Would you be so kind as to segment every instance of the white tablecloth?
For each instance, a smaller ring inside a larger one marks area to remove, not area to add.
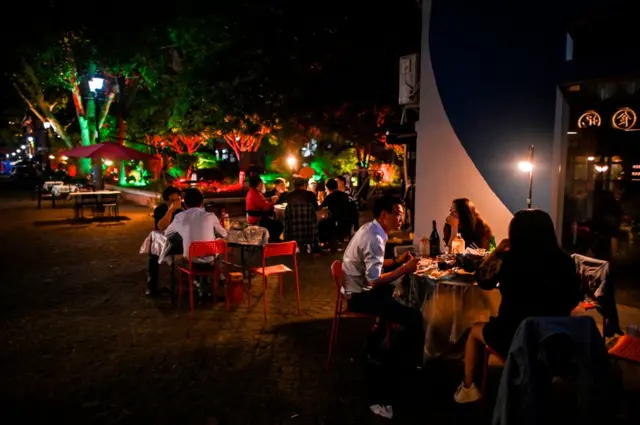
[[[474,284],[457,281],[436,282],[430,278],[414,276],[411,277],[410,293],[402,296],[409,304],[421,309],[424,318],[425,328],[425,341],[424,354],[426,358],[452,354],[454,347],[474,323],[487,322],[491,316],[496,316],[501,299],[500,291],[496,290],[486,291]]]
[[[165,262],[171,264],[171,255],[183,255],[182,239],[178,237],[176,239],[166,235],[160,231],[152,231],[145,239],[139,250],[139,254],[146,254],[157,255],[159,258],[159,263]],[[249,226],[243,230],[239,230],[229,229],[226,240],[229,245],[262,247],[268,243],[269,235],[267,229],[257,226]],[[181,242],[178,245],[177,241]]]
[[[61,185],[65,185],[63,181],[45,181],[43,184],[42,188],[47,191],[50,191],[52,187]]]
[[[77,192],[79,190],[77,186],[75,185],[56,185],[51,187],[51,192],[54,196],[59,197],[62,195],[64,195]]]

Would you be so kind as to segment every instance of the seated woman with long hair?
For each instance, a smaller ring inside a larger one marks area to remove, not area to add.
[[[539,210],[522,210],[515,214],[509,226],[509,238],[502,241],[495,250],[485,259],[476,272],[476,280],[481,289],[492,290],[498,285],[502,298],[497,317],[492,317],[488,323],[477,323],[472,326],[465,348],[465,378],[453,397],[459,403],[466,403],[478,400],[482,395],[473,382],[479,352],[481,348],[487,345],[505,359],[514,335],[521,322],[529,317],[569,316],[580,300],[581,294],[580,280],[576,272],[574,261],[558,244],[553,223],[550,216],[546,212]]]
[[[449,216],[445,219],[444,241],[450,246],[453,239],[460,233],[465,242],[466,246],[474,245],[479,248],[486,249],[490,249],[492,241],[495,242],[491,228],[478,212],[474,204],[467,198],[454,199],[451,206]]]

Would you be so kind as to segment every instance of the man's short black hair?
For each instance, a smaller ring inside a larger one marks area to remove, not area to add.
[[[181,194],[181,190],[174,186],[169,186],[163,191],[162,196],[163,200],[168,201],[171,195],[174,194]]]
[[[336,179],[342,181],[346,186],[346,178],[342,175],[340,175],[336,177]]]
[[[185,205],[189,208],[196,208],[202,206],[204,201],[204,197],[202,193],[199,189],[193,188],[189,188],[184,191],[184,201]]]
[[[294,184],[294,189],[302,189],[305,187],[306,181],[305,179],[299,178],[295,178],[294,181],[293,186]]]
[[[249,186],[252,188],[257,188],[258,186],[262,181],[261,177],[257,174],[252,174],[249,178]]]
[[[281,184],[285,184],[286,186],[286,181],[282,178],[276,178],[274,182],[275,187],[276,186]]]
[[[373,217],[376,218],[380,217],[382,211],[386,211],[388,213],[392,213],[394,205],[401,205],[403,204],[400,198],[390,195],[384,195],[379,198],[375,199],[372,210],[373,212]]]
[[[326,181],[325,186],[328,190],[337,190],[338,186],[336,179],[331,178]]]

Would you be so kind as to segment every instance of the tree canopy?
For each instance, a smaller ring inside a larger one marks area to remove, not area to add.
[[[10,61],[9,76],[15,81],[25,77],[25,62],[39,75],[44,93],[55,106],[52,113],[72,131],[79,131],[74,121],[73,101],[60,78],[60,67],[69,65],[58,60],[65,51],[52,49],[72,33],[80,41],[74,47],[74,59],[79,78],[87,79],[94,68],[112,79],[119,86],[110,112],[122,115],[127,123],[127,140],[144,141],[147,135],[203,135],[224,139],[242,149],[258,146],[264,137],[275,137],[284,140],[311,134],[364,146],[379,138],[381,116],[392,114],[397,101],[399,56],[419,51],[421,21],[418,3],[414,0],[391,1],[373,4],[363,0],[343,1],[331,0],[302,2],[291,0],[276,0],[268,3],[256,0],[240,0],[231,2],[203,4],[187,1],[176,9],[140,16],[125,11],[112,18],[91,19],[91,14],[71,14],[61,6],[51,3],[49,12],[57,17],[46,20],[30,37],[15,44],[7,55]],[[69,11],[78,6],[67,1]]]

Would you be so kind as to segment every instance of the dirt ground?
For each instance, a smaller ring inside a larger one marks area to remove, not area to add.
[[[302,315],[296,315],[294,282],[286,277],[284,299],[279,304],[275,285],[268,291],[269,317],[265,326],[262,320],[261,289],[256,287],[251,311],[244,304],[227,313],[222,302],[197,308],[194,320],[190,320],[186,301],[181,309],[171,306],[168,297],[152,300],[144,298],[146,257],[137,253],[151,226],[149,210],[125,205],[120,212],[128,219],[115,223],[70,224],[71,208],[36,210],[35,203],[0,184],[0,223],[2,270],[0,281],[0,375],[1,379],[0,410],[4,424],[205,424],[362,424],[387,422],[368,413],[365,382],[358,352],[371,323],[359,321],[344,322],[331,371],[325,372],[324,365],[336,291],[329,274],[329,264],[340,255],[322,257],[300,256]],[[406,424],[485,423],[479,407],[458,407],[452,401],[452,395],[461,375],[460,364],[433,363],[399,389],[394,423]]]

